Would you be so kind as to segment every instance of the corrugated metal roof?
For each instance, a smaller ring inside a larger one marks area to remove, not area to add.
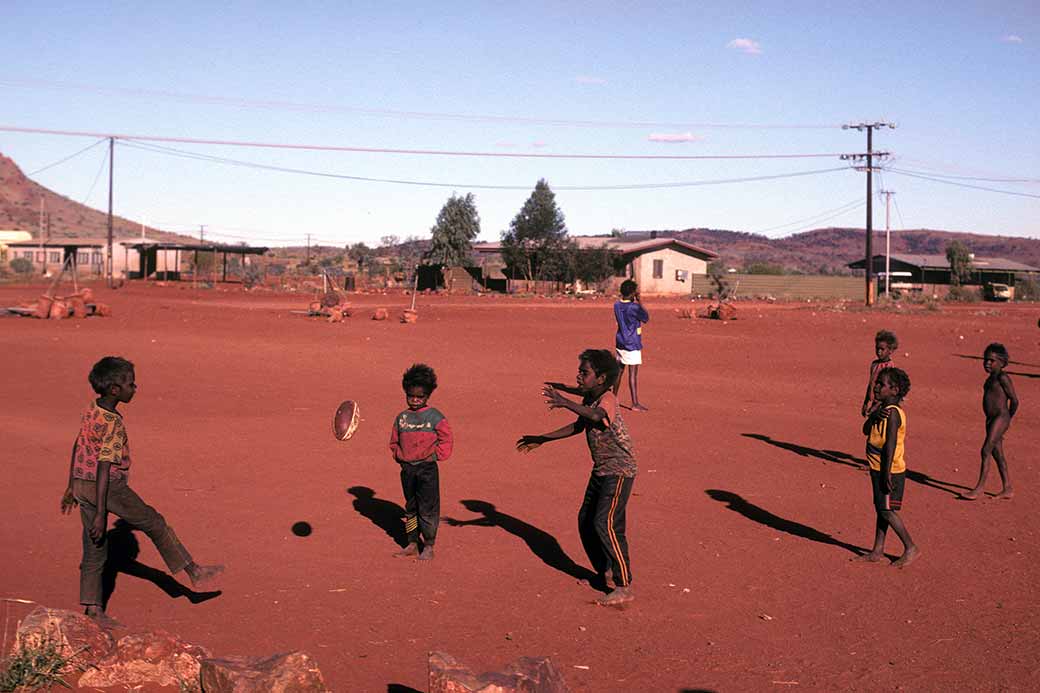
[[[914,254],[892,253],[890,259],[924,269],[937,269],[950,270],[950,264],[945,255],[931,254]],[[977,270],[1008,271],[1023,271],[1040,272],[1039,268],[1003,258],[989,258],[976,256],[971,262],[972,269]],[[862,259],[846,265],[851,268],[861,268],[866,264]],[[875,254],[874,259],[883,261],[885,256],[881,254]]]
[[[675,238],[660,238],[637,241],[627,241],[615,237],[605,236],[575,236],[569,238],[584,250],[606,246],[623,254],[639,254],[671,246],[676,246],[703,256],[707,259],[714,259],[719,256],[714,252]],[[501,248],[501,242],[475,243],[472,248],[479,252],[499,252]]]

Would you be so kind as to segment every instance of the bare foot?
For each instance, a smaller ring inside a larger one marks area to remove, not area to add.
[[[1009,488],[1005,488],[999,493],[995,497],[996,499],[1009,500],[1013,498],[1014,494],[1013,489]]]
[[[914,545],[912,545],[906,549],[904,553],[900,558],[893,562],[892,566],[899,568],[904,568],[907,566],[920,556],[920,550]]]
[[[430,545],[425,545],[418,556],[418,560],[423,561],[428,561],[433,560],[434,556],[434,548]]]
[[[649,411],[649,408],[639,403],[632,404],[632,410],[641,412],[645,412]]]
[[[113,629],[126,627],[122,623],[108,615],[106,612],[96,607],[88,607],[86,611],[86,615],[97,623],[102,629]]]
[[[968,491],[961,494],[960,498],[964,500],[977,500],[980,496],[982,494],[982,490],[976,487]]]
[[[868,553],[851,558],[849,562],[862,563],[879,563],[884,557],[883,553],[868,552]]]
[[[634,600],[634,595],[630,586],[619,586],[605,596],[596,600],[597,604],[603,606],[618,607],[622,607],[626,604]]]
[[[419,556],[419,552],[418,545],[415,543],[409,543],[406,547],[392,554],[396,558]]]
[[[185,569],[191,581],[193,586],[197,588],[209,584],[216,578],[223,573],[225,569],[223,565],[200,565],[192,563]]]

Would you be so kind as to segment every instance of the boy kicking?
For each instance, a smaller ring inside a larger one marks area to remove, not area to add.
[[[129,404],[137,389],[133,364],[123,358],[108,356],[96,362],[89,375],[89,382],[98,396],[82,415],[80,429],[72,450],[68,486],[61,499],[61,512],[68,515],[78,504],[83,527],[82,536],[83,557],[80,567],[80,599],[88,616],[107,626],[120,625],[105,614],[102,578],[108,552],[106,537],[109,512],[123,519],[131,526],[144,532],[158,549],[171,574],[184,570],[195,587],[203,586],[224,571],[221,565],[197,565],[160,513],[146,503],[127,485],[131,460],[127,434],[122,415],[116,410],[119,403]]]

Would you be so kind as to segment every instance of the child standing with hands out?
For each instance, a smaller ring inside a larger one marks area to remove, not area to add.
[[[621,299],[615,303],[613,308],[617,325],[616,340],[616,354],[621,367],[613,386],[613,394],[617,396],[625,366],[629,368],[628,378],[632,409],[636,411],[648,411],[648,408],[641,404],[638,397],[638,377],[639,367],[642,363],[642,341],[641,337],[642,325],[649,321],[649,314],[641,303],[637,283],[629,278],[620,285]]]
[[[869,465],[876,519],[876,530],[872,551],[855,560],[878,563],[884,556],[884,548],[887,530],[891,527],[904,545],[904,554],[892,564],[899,568],[907,566],[920,555],[897,511],[901,510],[905,483],[905,438],[907,430],[907,416],[900,404],[910,389],[910,379],[900,368],[885,368],[875,380],[873,396],[876,404],[863,426],[863,433],[867,436],[866,453]]]
[[[985,371],[989,374],[983,389],[983,408],[986,418],[986,436],[981,452],[981,465],[979,478],[975,487],[961,496],[966,500],[975,500],[982,494],[988,473],[988,460],[991,455],[996,462],[1003,488],[995,497],[999,499],[1010,499],[1014,496],[1006,459],[1003,450],[1003,438],[1018,408],[1018,400],[1010,377],[1004,370],[1009,360],[1009,354],[1004,345],[999,343],[990,343],[983,354],[983,364]]]
[[[631,587],[632,576],[626,533],[626,509],[637,470],[631,439],[620,413],[618,402],[611,389],[619,374],[618,362],[610,351],[587,349],[580,354],[576,389],[583,396],[580,404],[560,394],[559,390],[570,391],[555,383],[546,383],[543,392],[550,409],[565,408],[578,416],[576,420],[556,430],[540,435],[524,435],[517,442],[517,449],[522,452],[530,452],[546,442],[562,439],[584,432],[592,457],[593,467],[578,516],[579,532],[594,571],[605,581],[609,570],[615,586],[611,592],[596,602],[602,605],[620,607],[634,599]]]
[[[426,364],[418,363],[411,366],[403,375],[402,382],[408,408],[397,416],[392,428],[389,446],[395,460],[401,466],[400,477],[406,502],[405,521],[408,542],[405,548],[395,553],[395,557],[416,557],[424,561],[434,559],[434,547],[440,516],[439,471],[438,462],[449,458],[453,450],[453,434],[448,422],[442,413],[428,405],[428,400],[438,385],[435,371]],[[419,548],[420,537],[423,544],[421,552]]]
[[[876,359],[870,364],[870,372],[865,396],[861,410],[861,416],[867,417],[878,404],[874,395],[874,389],[878,376],[883,370],[894,366],[891,357],[893,353],[898,347],[898,341],[894,333],[887,330],[879,330],[875,337],[875,347]]]
[[[80,567],[80,603],[86,607],[86,614],[106,627],[120,625],[105,614],[102,577],[108,553],[107,530],[109,512],[121,518],[134,528],[142,531],[152,540],[172,575],[184,570],[195,587],[205,584],[223,572],[222,565],[197,565],[160,513],[145,503],[128,485],[131,458],[125,423],[116,406],[131,402],[137,390],[134,365],[124,358],[109,356],[98,361],[90,371],[89,382],[98,396],[82,415],[80,429],[72,450],[68,486],[61,499],[61,512],[68,515],[78,504],[83,527],[82,536],[83,557]]]

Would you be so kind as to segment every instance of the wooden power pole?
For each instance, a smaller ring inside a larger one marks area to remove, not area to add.
[[[866,161],[866,166],[857,166],[856,169],[867,172],[866,199],[866,215],[865,302],[868,307],[874,303],[873,279],[872,212],[872,177],[874,157],[883,158],[888,156],[889,152],[877,152],[873,150],[872,136],[875,129],[886,127],[894,129],[896,124],[879,121],[871,123],[843,124],[842,129],[867,130],[867,149],[865,153],[842,155],[842,160],[861,161]]]

